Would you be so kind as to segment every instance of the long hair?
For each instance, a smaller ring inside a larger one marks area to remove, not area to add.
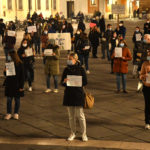
[[[12,59],[15,63],[17,65],[21,64],[22,62],[17,53],[15,52],[17,51],[13,51],[9,52],[9,54],[10,55]]]

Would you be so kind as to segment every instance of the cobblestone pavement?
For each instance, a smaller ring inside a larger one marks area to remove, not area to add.
[[[86,143],[80,142],[80,132],[78,132],[77,141],[73,142],[73,146],[69,145],[69,143],[65,143],[65,140],[69,134],[68,118],[66,108],[62,106],[63,93],[64,89],[63,87],[59,86],[59,93],[55,94],[53,93],[45,94],[44,91],[46,87],[44,69],[41,58],[37,58],[35,62],[35,81],[33,87],[33,92],[25,92],[25,97],[21,99],[20,120],[17,121],[13,120],[7,121],[3,120],[3,117],[6,112],[6,99],[4,96],[4,90],[2,86],[3,80],[2,74],[4,66],[4,60],[2,46],[0,50],[0,88],[0,149],[3,150],[9,149],[14,150],[54,150],[52,149],[60,150],[65,149],[78,150],[87,149],[91,150],[102,149],[150,149],[149,143],[150,141],[150,131],[146,131],[144,128],[144,102],[142,93],[136,93],[136,90],[138,79],[132,79],[132,62],[129,63],[129,71],[127,81],[127,86],[128,94],[122,94],[124,93],[116,94],[115,92],[116,88],[115,79],[115,75],[110,74],[110,64],[105,60],[100,60],[101,52],[99,47],[99,59],[94,59],[90,57],[89,64],[91,74],[88,77],[88,89],[95,97],[95,105],[93,109],[85,111],[87,122],[87,133],[90,141]],[[134,21],[126,20],[125,24],[127,28],[127,38],[126,36],[127,43],[132,51],[133,45],[131,40],[134,28],[138,25],[142,28],[144,22],[136,20]],[[67,52],[61,52],[60,67],[61,73],[66,64]],[[54,144],[41,144],[39,141],[53,139]],[[20,40],[23,36],[23,32],[18,32],[17,48],[20,44]],[[30,145],[21,143],[26,139],[32,143]],[[16,141],[12,142],[16,137],[18,140],[18,145]],[[111,21],[111,22],[115,28],[115,21]],[[62,145],[57,143],[60,138]],[[40,140],[35,144],[34,139]],[[106,140],[105,146],[101,144]],[[59,81],[61,77],[60,73]],[[108,147],[109,143],[111,147]]]

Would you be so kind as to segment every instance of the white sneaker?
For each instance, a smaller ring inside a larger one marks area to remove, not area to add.
[[[49,93],[53,90],[50,89],[47,89],[46,88],[45,93]]]
[[[146,124],[145,127],[145,129],[150,130],[150,124]]]
[[[53,91],[54,93],[58,93],[58,89],[54,89]]]
[[[12,116],[11,114],[5,114],[7,115],[3,118],[6,120],[10,120]]]
[[[90,74],[90,71],[88,70],[85,72],[88,74]]]
[[[29,89],[29,92],[32,92],[32,87],[29,87],[28,91]]]
[[[69,141],[73,141],[75,139],[76,135],[73,133],[72,132],[70,136],[69,136],[67,140]]]
[[[87,135],[82,135],[82,140],[83,142],[87,142],[88,140],[88,139]]]
[[[20,119],[19,118],[19,114],[14,114],[13,118],[16,120]]]

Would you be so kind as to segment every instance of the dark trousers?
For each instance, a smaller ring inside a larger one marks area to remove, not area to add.
[[[34,82],[34,69],[31,67],[27,68],[25,68],[25,78],[27,82],[28,80],[29,87],[33,86],[32,85],[33,80]]]
[[[78,54],[81,65],[85,64],[86,71],[87,70],[89,70],[88,62],[89,56],[89,54],[86,55],[82,54]]]
[[[4,34],[5,33],[1,33],[0,36],[2,36],[2,43],[3,45]]]
[[[111,59],[111,72],[113,72],[113,67],[114,61],[115,60]]]
[[[92,51],[93,57],[97,56],[97,51],[98,45],[92,45]]]
[[[107,54],[107,58],[109,62],[110,60],[110,54],[109,47],[109,43],[108,42],[106,46]]]
[[[13,97],[7,97],[7,113],[10,114],[12,113],[12,105]],[[20,106],[20,97],[14,97],[15,103],[14,113],[17,113],[18,114]]]
[[[145,122],[146,124],[150,124],[150,87],[143,86],[143,92],[145,103]]]
[[[40,41],[36,41],[35,44],[35,48],[36,54],[40,54]]]

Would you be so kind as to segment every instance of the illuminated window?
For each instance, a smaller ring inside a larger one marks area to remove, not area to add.
[[[49,10],[49,0],[46,0],[46,10]]]
[[[12,0],[7,0],[7,5],[9,10],[12,10]]]
[[[91,5],[96,5],[96,0],[91,0]]]
[[[37,4],[38,6],[37,5],[38,10],[41,10],[41,0],[37,0]]]
[[[18,9],[22,10],[23,9],[23,5],[22,0],[18,0]]]

